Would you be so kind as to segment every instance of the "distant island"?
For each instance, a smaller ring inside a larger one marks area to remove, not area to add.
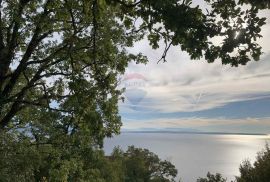
[[[192,131],[172,130],[168,130],[164,129],[166,130],[122,130],[122,133],[164,133],[181,134],[198,134],[215,135],[257,135],[266,136],[270,134],[262,133],[253,133],[235,132],[212,132],[196,131]]]

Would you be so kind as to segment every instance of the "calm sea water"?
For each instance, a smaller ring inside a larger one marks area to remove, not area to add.
[[[170,133],[122,133],[122,134],[113,138],[105,140],[105,144],[104,146],[106,154],[110,154],[115,146],[119,146],[126,151],[127,146],[134,145],[138,147],[146,148],[159,155],[159,157],[170,161],[175,165],[178,170],[178,179],[181,178],[183,182],[195,182],[198,177],[205,177],[208,171],[212,173],[221,173],[229,180],[233,180],[235,175],[239,175],[239,166],[242,161],[248,159],[254,161],[258,152],[262,150],[267,142],[270,143],[270,136],[248,135],[224,135],[202,134],[192,134]]]

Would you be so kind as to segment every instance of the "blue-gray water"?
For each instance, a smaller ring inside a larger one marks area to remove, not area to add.
[[[106,154],[110,154],[115,146],[119,146],[126,151],[128,145],[134,145],[138,147],[146,148],[159,155],[160,158],[170,160],[175,165],[178,170],[178,178],[181,178],[183,182],[195,182],[198,177],[205,177],[208,171],[215,173],[222,173],[228,180],[233,180],[235,175],[239,175],[238,169],[241,162],[247,159],[254,161],[258,152],[262,150],[267,142],[270,142],[270,136],[252,135],[223,135],[201,134],[163,133],[122,133],[122,134],[113,138],[105,140],[104,146]]]

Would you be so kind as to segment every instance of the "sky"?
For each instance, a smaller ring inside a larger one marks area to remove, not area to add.
[[[147,56],[150,61],[147,65],[130,63],[127,70],[126,74],[121,77],[121,81],[119,87],[126,87],[126,92],[124,93],[125,103],[120,102],[120,114],[122,118],[123,125],[122,130],[168,130],[189,131],[212,132],[253,133],[263,133],[270,134],[270,46],[269,42],[270,38],[270,11],[265,11],[261,14],[268,18],[267,23],[262,29],[263,38],[257,42],[263,47],[263,54],[259,62],[251,61],[245,66],[241,66],[234,68],[229,65],[224,65],[218,60],[210,64],[203,60],[190,60],[189,56],[178,47],[172,47],[167,54],[167,62],[163,63],[157,63],[162,54],[163,49],[154,50],[148,45],[147,41],[144,40],[136,44],[130,51],[136,53],[141,52]]]

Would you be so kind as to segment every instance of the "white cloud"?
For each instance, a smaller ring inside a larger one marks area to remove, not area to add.
[[[151,61],[146,65],[137,65],[133,63],[129,65],[127,74],[132,73],[138,73],[144,76],[147,80],[144,87],[139,89],[146,91],[147,93],[142,100],[138,103],[136,107],[151,109],[160,112],[173,112],[206,110],[225,105],[232,102],[256,99],[266,95],[270,96],[270,45],[268,40],[270,39],[270,19],[269,17],[268,23],[262,30],[263,38],[258,41],[263,47],[264,54],[259,62],[252,61],[245,66],[241,66],[234,68],[227,65],[222,65],[220,61],[210,64],[203,60],[191,61],[187,53],[183,52],[178,47],[174,47],[169,51],[167,59],[169,62],[157,64],[157,61],[162,54],[162,49],[157,50],[153,50],[145,40],[137,44],[131,51],[136,52],[142,52],[149,57]],[[136,112],[129,106],[133,104],[126,100],[125,104],[120,104],[122,112]],[[270,13],[270,12],[263,12],[262,16],[270,17]]]
[[[196,63],[196,65],[190,61],[190,65],[184,65],[188,71],[181,68],[182,63],[173,61],[171,62],[165,63],[159,67],[147,64],[146,69],[135,70],[139,73],[145,76],[148,80],[145,87],[139,89],[143,90],[147,93],[143,99],[138,103],[137,107],[146,107],[163,112],[196,111],[210,109],[228,104],[228,103],[253,99],[257,99],[261,97],[260,95],[270,95],[270,69],[270,62],[266,60],[252,64],[257,65],[252,70],[252,66],[246,67],[233,68],[223,67],[217,63],[213,64]],[[122,108],[132,103],[127,100],[125,104],[121,104]],[[179,65],[180,71],[176,70]],[[259,66],[260,63],[263,66]]]
[[[160,119],[142,121],[130,120],[129,122],[125,122],[123,126],[123,129],[132,129],[130,130],[153,128],[154,125],[156,129],[176,128],[187,129],[198,129],[207,128],[215,126],[216,128],[220,128],[221,132],[224,127],[225,126],[229,126],[232,128],[235,126],[246,126],[253,127],[255,131],[258,127],[260,130],[260,126],[264,127],[269,133],[270,123],[270,118],[253,118],[237,119],[215,118],[202,118],[192,117],[190,118],[184,118],[174,119],[170,118]],[[245,131],[244,127],[242,131]]]

